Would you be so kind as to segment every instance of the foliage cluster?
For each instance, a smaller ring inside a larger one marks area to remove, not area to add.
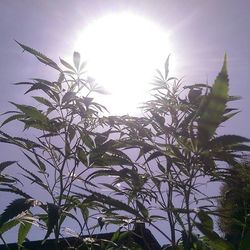
[[[163,236],[172,249],[235,249],[233,244],[219,236],[214,229],[213,217],[222,215],[216,205],[215,197],[209,197],[205,186],[216,181],[225,181],[231,170],[225,164],[238,167],[241,159],[250,148],[247,144],[250,140],[237,135],[218,135],[217,130],[224,122],[232,118],[238,111],[227,106],[229,102],[239,98],[228,95],[229,90],[226,55],[222,68],[212,86],[205,84],[184,85],[177,78],[169,77],[168,67],[169,59],[166,60],[164,72],[157,71],[152,92],[152,99],[145,103],[142,108],[144,113],[143,117],[122,116],[104,116],[106,108],[94,100],[93,94],[106,92],[85,73],[85,62],[81,62],[80,53],[74,52],[72,65],[60,58],[61,66],[46,56],[29,47],[19,43],[23,50],[33,55],[40,61],[58,72],[58,79],[54,81],[36,78],[31,81],[15,83],[18,85],[25,85],[29,87],[25,94],[35,93],[32,97],[36,103],[32,105],[25,105],[12,102],[15,110],[6,112],[7,117],[1,125],[5,126],[11,122],[22,122],[25,131],[30,131],[29,137],[16,137],[0,130],[0,142],[16,146],[24,155],[24,160],[5,161],[0,164],[0,191],[13,193],[20,196],[5,209],[0,218],[0,234],[3,241],[4,232],[19,224],[18,241],[20,248],[33,225],[45,230],[44,241],[54,232],[55,242],[69,233],[79,237],[86,235],[79,249],[97,249],[97,244],[91,236],[102,229],[117,230],[111,241],[103,241],[100,249],[139,249],[139,246],[128,246],[119,244],[121,238],[128,237],[128,232],[133,234],[134,224],[143,223]],[[15,165],[22,171],[23,182],[33,185],[45,192],[44,196],[37,197],[20,186],[20,179],[15,176],[9,176],[7,170]],[[67,222],[75,223],[74,230],[64,227]]]
[[[221,188],[221,197],[219,201],[219,211],[221,215],[220,218],[219,223],[221,231],[225,233],[225,238],[233,244],[237,248],[241,249],[245,249],[249,248],[250,244],[250,221],[249,217],[250,213],[250,180],[249,163],[249,159],[245,159],[240,165],[233,166],[229,169],[223,185]]]

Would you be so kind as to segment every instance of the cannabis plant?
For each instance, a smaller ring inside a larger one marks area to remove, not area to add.
[[[18,148],[25,158],[2,162],[0,166],[0,191],[10,192],[20,196],[5,209],[0,218],[0,233],[3,241],[4,232],[19,224],[18,243],[20,247],[33,225],[46,230],[44,241],[54,232],[55,248],[59,248],[59,237],[65,237],[64,230],[69,220],[76,225],[70,232],[80,239],[84,235],[92,236],[95,230],[113,229],[117,230],[110,242],[101,242],[101,249],[139,249],[135,242],[131,241],[130,233],[137,234],[146,225],[164,237],[172,249],[234,249],[233,245],[226,241],[215,232],[213,224],[214,216],[219,216],[214,197],[210,197],[205,187],[215,181],[224,181],[229,169],[224,165],[237,166],[244,152],[249,152],[248,139],[237,135],[218,135],[218,129],[238,112],[228,106],[228,102],[238,99],[229,95],[229,83],[227,71],[227,60],[225,56],[222,68],[212,85],[204,84],[187,85],[177,78],[169,77],[169,57],[166,61],[164,73],[158,71],[153,84],[152,99],[144,104],[142,117],[104,115],[105,107],[93,100],[93,93],[105,93],[85,71],[85,62],[81,62],[80,53],[74,52],[72,65],[60,58],[62,67],[48,57],[18,42],[21,47],[58,73],[58,78],[54,80],[35,78],[31,81],[15,83],[29,87],[24,94],[32,94],[32,106],[11,102],[15,109],[4,114],[9,116],[2,122],[2,127],[9,126],[11,122],[23,124],[23,129],[28,136],[13,136],[0,129],[0,142],[10,144]],[[8,176],[6,170],[13,165],[17,166],[23,178]],[[27,190],[20,185],[20,180],[26,185],[30,185],[36,189],[42,190],[44,195],[37,196],[31,189]],[[93,244],[83,239],[81,247],[92,249]],[[128,245],[120,242],[128,236]],[[146,237],[140,234],[143,241],[147,244]]]
[[[87,76],[85,72],[85,62],[81,62],[80,54],[75,52],[73,56],[73,65],[60,58],[62,67],[44,55],[33,49],[18,42],[22,49],[33,55],[44,64],[58,73],[58,78],[52,81],[45,79],[35,78],[30,81],[14,83],[19,86],[28,86],[25,95],[32,94],[32,105],[27,105],[11,102],[15,109],[4,114],[9,116],[2,123],[2,129],[13,121],[18,126],[17,122],[23,124],[24,134],[28,137],[19,137],[13,136],[1,130],[0,135],[0,142],[10,144],[18,148],[23,154],[23,159],[2,162],[0,166],[1,174],[1,185],[0,190],[16,194],[20,197],[13,201],[1,215],[0,220],[1,235],[15,225],[19,224],[18,242],[20,246],[33,225],[38,226],[47,231],[44,237],[44,241],[54,232],[56,243],[63,234],[63,225],[66,218],[75,221],[76,227],[70,233],[79,237],[84,234],[92,235],[95,230],[88,227],[91,219],[90,205],[74,198],[72,194],[75,184],[80,182],[83,187],[96,186],[86,179],[87,173],[92,167],[100,162],[106,164],[112,157],[113,151],[108,155],[109,159],[101,159],[104,152],[101,144],[106,135],[99,116],[106,108],[93,100],[93,93],[106,93],[103,89],[95,83],[94,79]],[[22,176],[14,176],[10,177],[6,174],[2,174],[2,171],[13,164],[17,166]],[[21,181],[26,185],[31,185],[27,192],[19,185]],[[35,205],[41,209],[32,209]],[[123,156],[116,156],[117,161]],[[32,193],[34,189],[38,191]]]
[[[128,207],[122,210],[129,214],[126,221],[122,216],[125,227],[127,221],[136,221],[140,223],[145,223],[163,235],[170,244],[173,249],[210,249],[210,247],[218,247],[215,249],[233,249],[232,245],[221,238],[214,230],[212,217],[217,215],[215,197],[209,197],[209,191],[202,187],[217,181],[222,181],[227,170],[224,165],[237,165],[242,156],[241,151],[249,151],[249,146],[245,145],[249,140],[243,137],[235,135],[218,135],[217,131],[225,122],[233,117],[238,112],[228,106],[228,102],[239,99],[228,95],[229,83],[227,71],[227,60],[225,56],[222,68],[212,86],[205,84],[184,85],[180,80],[170,77],[168,69],[169,59],[165,64],[165,72],[158,72],[154,82],[152,97],[154,97],[143,105],[144,117],[107,117],[106,122],[117,136],[119,142],[129,154],[133,153],[134,165],[127,167],[122,165],[111,169],[105,166],[89,175],[89,179],[98,178],[103,175],[114,176],[113,184],[99,183],[103,186],[110,189],[116,199],[125,200]],[[96,200],[103,209],[103,213],[106,223],[112,223],[112,219],[117,218],[113,211],[122,209],[121,204],[117,204],[108,197],[104,197],[100,194],[89,191],[91,198]],[[198,234],[200,230],[206,238],[199,238]],[[83,197],[79,192],[78,197]],[[110,205],[105,207],[103,204]]]

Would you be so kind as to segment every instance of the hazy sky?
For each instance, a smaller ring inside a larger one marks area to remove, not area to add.
[[[150,20],[167,32],[171,32],[171,43],[173,47],[172,54],[178,59],[176,67],[178,73],[177,77],[183,77],[187,83],[206,82],[212,82],[221,67],[224,53],[228,54],[228,59],[230,83],[230,92],[234,95],[240,95],[243,99],[234,104],[242,111],[232,122],[228,123],[225,129],[226,133],[236,133],[250,138],[249,121],[250,91],[250,0],[185,0],[159,1],[139,0],[135,1],[103,0],[76,0],[72,1],[64,0],[0,0],[0,71],[1,87],[0,112],[4,112],[9,105],[8,101],[22,102],[24,98],[22,88],[14,87],[11,83],[22,81],[38,76],[46,78],[46,67],[42,67],[33,57],[23,53],[13,40],[17,40],[44,53],[57,61],[59,57],[67,56],[73,52],[73,45],[78,34],[92,21],[105,15],[127,11]],[[2,153],[1,160],[10,159],[6,156],[7,150],[0,145]],[[0,195],[0,203],[4,202]]]
[[[232,132],[237,131],[243,135],[249,136],[247,121],[249,112],[250,100],[248,95],[250,88],[250,51],[249,47],[250,41],[250,2],[246,0],[235,1],[231,0],[197,0],[147,1],[143,0],[131,1],[102,1],[91,0],[73,1],[42,0],[30,1],[26,0],[18,1],[0,1],[0,45],[1,105],[0,112],[5,111],[8,100],[23,100],[22,89],[12,86],[11,83],[39,76],[46,78],[46,67],[41,66],[34,58],[26,54],[22,54],[14,39],[39,50],[57,61],[61,57],[72,54],[75,41],[78,34],[92,21],[111,13],[119,13],[127,11],[150,20],[167,32],[171,32],[172,56],[178,59],[176,66],[178,73],[177,77],[184,77],[185,82],[212,82],[219,70],[224,53],[228,53],[230,84],[230,92],[235,95],[241,95],[244,99],[234,104],[241,108],[242,112],[230,125]]]

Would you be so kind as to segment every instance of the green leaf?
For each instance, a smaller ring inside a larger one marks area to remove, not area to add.
[[[26,115],[34,120],[40,121],[45,123],[49,120],[48,119],[42,112],[38,110],[34,107],[26,105],[22,105],[11,102],[9,102],[18,108],[20,110]]]
[[[33,96],[34,99],[40,103],[45,105],[49,107],[53,107],[52,103],[45,98],[43,97],[37,96]]]
[[[209,246],[213,248],[211,249],[220,250],[236,250],[236,248],[229,242],[221,238],[219,238],[217,239],[208,241]],[[246,250],[245,248],[244,250]]]
[[[1,127],[12,121],[16,120],[20,120],[26,117],[24,116],[26,115],[20,114],[16,114],[18,115],[14,115],[9,117],[5,120],[4,121],[1,125]]]
[[[0,228],[0,235],[6,232],[14,227],[20,223],[19,220],[15,219],[11,220],[3,224]]]
[[[208,230],[212,231],[213,229],[213,221],[208,215],[205,211],[201,210],[197,213],[197,215],[201,222],[203,227],[204,227]]]
[[[24,241],[26,237],[32,226],[32,223],[26,222],[21,222],[18,233],[18,249],[21,249],[22,244]]]
[[[227,66],[227,59],[225,54],[223,66],[212,87],[210,94],[206,97],[206,101],[201,106],[199,112],[201,113],[198,122],[198,136],[199,140],[202,145],[206,144],[214,134],[216,130],[220,124],[223,120],[223,115],[226,109],[226,104],[229,98],[228,93],[228,85],[229,79],[228,81]]]

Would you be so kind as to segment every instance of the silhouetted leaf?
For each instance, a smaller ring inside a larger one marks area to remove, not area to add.
[[[49,107],[53,107],[53,106],[50,101],[49,102],[46,98],[38,96],[33,96],[34,99],[40,103],[45,105]]]
[[[3,188],[2,186],[0,189],[0,191],[4,192],[8,192],[17,194],[22,196],[27,199],[31,199],[32,197],[18,188],[12,184],[6,183],[2,183]]]
[[[73,99],[76,95],[76,93],[74,92],[66,92],[62,99],[62,103],[68,102],[72,100],[70,99]]]
[[[52,60],[46,56],[39,52],[27,46],[16,41],[23,49],[23,50],[28,52],[32,54],[40,61],[45,64],[50,66],[55,69],[61,71],[57,64]]]
[[[146,163],[156,158],[163,156],[164,156],[166,155],[161,152],[162,151],[157,151],[155,152],[154,152],[151,154],[150,155],[146,160],[145,163]]]
[[[250,142],[250,140],[247,138],[241,136],[235,135],[225,135],[214,138],[210,141],[208,145],[209,148],[224,146],[224,147],[241,143]]]
[[[50,203],[47,204],[48,212],[48,217],[47,228],[47,232],[44,238],[45,241],[48,237],[49,237],[57,223],[59,218],[59,207],[57,205]]]
[[[143,216],[144,218],[148,218],[149,214],[148,211],[144,205],[144,204],[137,200],[136,203],[139,209],[139,210]]]
[[[21,114],[16,114],[18,115],[14,115],[9,117],[5,120],[4,121],[1,125],[1,127],[12,121],[16,120],[20,120],[25,118],[25,115]]]
[[[0,165],[0,173],[7,167],[17,162],[15,161],[4,161],[6,162],[1,162]]]
[[[104,203],[109,205],[113,207],[114,209],[118,210],[125,211],[134,215],[140,218],[141,216],[137,211],[128,205],[120,201],[109,196],[104,195],[100,193],[95,192],[90,190],[87,191],[91,193],[91,195],[86,198],[85,202],[89,201],[93,201],[104,202]]]
[[[212,231],[213,229],[213,220],[208,215],[205,211],[201,210],[197,213],[197,215],[201,222],[203,227],[204,227],[208,230]]]
[[[31,206],[34,206],[35,202],[36,201],[32,199],[28,199],[20,198],[13,201],[13,202],[9,204],[3,213],[1,214],[0,219],[0,228],[4,223],[29,209],[30,209]]]

